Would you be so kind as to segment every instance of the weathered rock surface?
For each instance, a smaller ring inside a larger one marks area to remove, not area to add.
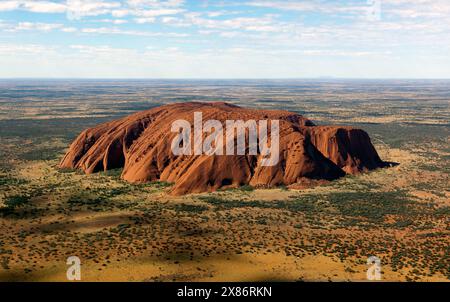
[[[385,166],[373,146],[367,133],[362,130],[349,127],[329,126],[316,126],[309,120],[295,113],[276,110],[260,110],[248,109],[224,103],[179,103],[163,106],[142,112],[83,131],[72,144],[60,164],[60,168],[72,168],[81,169],[88,174],[123,167],[122,179],[135,183],[157,181],[164,181],[174,183],[172,194],[178,195],[214,191],[220,188],[235,187],[247,184],[258,186],[292,185],[305,179],[326,180],[334,180],[347,174],[355,174]],[[276,166],[266,167],[261,165],[261,155],[190,155],[176,156],[172,153],[171,144],[177,134],[170,131],[174,120],[185,120],[194,125],[194,112],[202,112],[204,121],[213,119],[218,120],[225,124],[225,120],[280,120],[280,160]]]

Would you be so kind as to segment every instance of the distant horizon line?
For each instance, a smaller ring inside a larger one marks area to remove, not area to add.
[[[369,77],[365,78],[347,77],[335,77],[331,76],[327,77],[307,77],[285,78],[226,78],[228,77],[220,78],[173,78],[131,77],[127,78],[113,77],[110,78],[106,77],[0,77],[0,80],[102,80],[106,81],[113,80],[179,80],[189,81],[212,80],[264,80],[268,81],[285,80],[450,80],[450,78],[419,78],[411,77],[413,78],[393,77]]]

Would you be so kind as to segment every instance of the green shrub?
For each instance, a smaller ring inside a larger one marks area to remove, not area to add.
[[[18,196],[14,196],[8,197],[4,203],[8,208],[13,209],[19,207],[20,207],[26,204],[30,201],[30,197],[29,196],[25,196],[17,195]]]
[[[183,204],[178,204],[174,206],[176,211],[188,212],[197,213],[201,213],[208,210],[209,209],[207,206],[201,205]]]

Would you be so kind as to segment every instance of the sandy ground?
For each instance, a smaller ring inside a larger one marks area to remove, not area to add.
[[[301,258],[291,256],[287,257],[283,254],[272,254],[268,255],[258,254],[244,254],[231,257],[214,257],[187,262],[177,263],[170,263],[144,256],[136,259],[130,259],[111,264],[106,268],[94,263],[81,264],[81,281],[88,282],[105,281],[109,282],[134,281],[163,281],[230,282],[239,280],[243,282],[266,281],[300,281],[367,282],[367,265],[358,265],[350,270],[345,264],[330,257],[322,256],[308,256]],[[43,268],[37,273],[32,273],[27,276],[27,280],[40,281],[67,281],[66,272],[68,265],[59,264]],[[400,273],[384,268],[382,272],[382,281],[401,281],[405,279]],[[442,276],[426,277],[421,281],[441,281],[445,280]],[[23,274],[11,272],[10,277],[22,278]]]
[[[366,275],[367,267],[365,258],[351,257],[343,261],[331,254],[306,254],[301,257],[278,251],[263,251],[259,250],[249,253],[204,256],[196,255],[192,260],[180,258],[163,259],[145,251],[129,255],[119,255],[107,258],[114,251],[98,249],[102,260],[97,263],[91,259],[82,259],[82,281],[291,281],[367,281]],[[55,212],[55,206],[63,204],[74,188],[120,188],[124,185],[120,180],[108,178],[100,174],[88,176],[77,173],[61,173],[56,168],[56,161],[30,161],[19,163],[11,175],[27,181],[33,186],[45,186],[50,183],[55,186],[53,193],[34,198],[32,203],[37,206],[51,206],[47,214],[31,221],[3,219],[0,223],[0,229],[3,236],[25,232],[34,233],[36,236],[21,242],[19,238],[14,239],[17,244],[13,253],[20,258],[10,262],[10,269],[0,268],[0,280],[65,281],[67,268],[64,241],[57,246],[61,252],[57,258],[48,259],[45,252],[40,252],[33,256],[32,261],[25,264],[26,254],[21,254],[21,247],[39,246],[40,241],[48,238],[46,234],[64,234],[69,231],[81,235],[94,235],[132,222],[130,218],[136,215],[136,210],[126,209],[101,212],[94,212],[87,210],[78,210],[67,214]],[[419,164],[426,163],[428,160],[411,151],[385,148],[377,146],[382,157],[387,160],[400,163],[398,166],[342,179],[332,183],[299,190],[268,189],[264,190],[223,192],[218,195],[232,200],[238,197],[243,200],[273,201],[286,200],[293,196],[312,194],[324,194],[358,189],[368,183],[381,186],[382,192],[400,188],[407,188],[417,202],[433,202],[443,206],[449,204],[449,192],[444,190],[412,189],[411,186],[419,182],[424,183],[448,182],[448,176],[435,171],[420,170],[416,168]],[[181,197],[170,196],[162,189],[148,188],[136,195],[132,193],[121,194],[121,198],[128,201],[133,201],[145,208],[148,204],[160,204],[164,206],[172,206],[176,204],[207,205],[199,201],[199,196],[207,196],[208,194],[192,195]],[[240,208],[229,210],[227,216],[252,218],[256,216],[273,215],[285,224],[289,224],[292,219],[302,221],[301,233],[310,234],[334,234],[339,236],[352,238],[350,230],[314,230],[300,217],[286,217],[280,212],[268,210],[257,210],[250,212]],[[399,271],[393,271],[389,265],[384,265],[382,269],[384,281],[405,281],[413,268],[405,267]],[[285,225],[275,226],[273,230],[283,230],[287,237],[278,239],[280,243],[286,244],[293,233],[292,227]],[[438,273],[431,276],[423,276],[418,280],[427,281],[450,281],[445,276]],[[242,230],[241,240],[246,240],[260,234],[251,230]],[[401,241],[403,237],[412,236],[411,232],[407,230],[391,231]],[[445,231],[445,225],[435,224],[435,232]],[[385,218],[385,223],[393,223],[397,220],[394,215]],[[226,228],[239,228],[240,221],[229,224]],[[352,240],[364,240],[364,237],[355,232]],[[212,222],[208,226],[213,230],[221,227]],[[9,188],[20,192],[23,187]],[[35,265],[30,269],[31,262]]]

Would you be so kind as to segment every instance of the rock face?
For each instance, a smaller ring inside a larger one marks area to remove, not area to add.
[[[255,186],[291,185],[306,179],[333,180],[348,174],[355,174],[385,166],[373,146],[367,133],[361,130],[348,127],[316,126],[309,120],[300,115],[288,111],[247,109],[225,103],[179,103],[160,107],[139,113],[83,131],[72,144],[60,164],[60,168],[72,168],[81,169],[88,174],[123,167],[122,179],[135,183],[157,181],[164,181],[174,183],[172,194],[177,195],[214,191],[220,188],[236,187],[248,184]],[[274,166],[261,166],[261,155],[218,155],[173,155],[171,144],[177,133],[171,132],[171,124],[176,120],[185,120],[194,125],[194,112],[202,112],[203,120],[217,120],[225,124],[225,120],[279,120],[279,162]]]

